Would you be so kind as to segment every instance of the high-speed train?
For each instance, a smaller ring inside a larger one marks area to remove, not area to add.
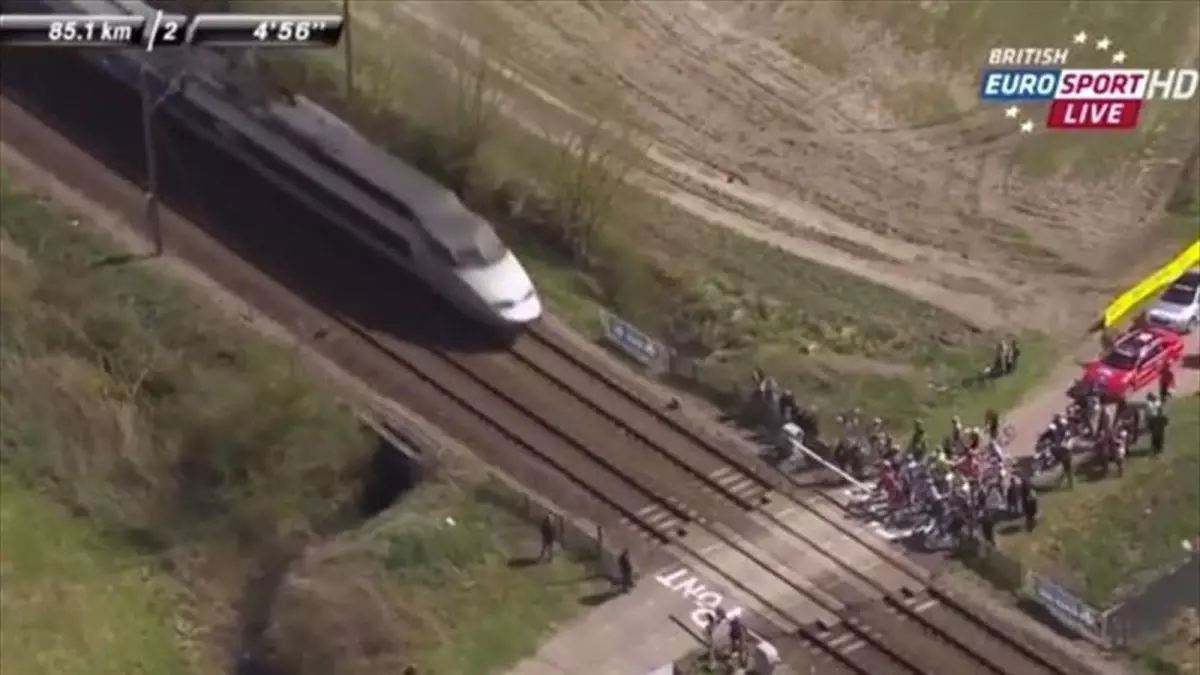
[[[513,330],[537,320],[543,312],[542,302],[526,270],[485,219],[469,210],[450,190],[375,146],[340,118],[302,97],[252,106],[242,103],[216,69],[199,67],[223,58],[199,47],[155,50],[105,48],[80,52],[119,82],[131,87],[146,86],[157,105],[154,115],[170,115],[250,167],[340,228],[423,279],[432,289],[467,314],[496,327]],[[156,10],[134,0],[5,0],[2,4],[7,11],[91,14],[154,14]]]

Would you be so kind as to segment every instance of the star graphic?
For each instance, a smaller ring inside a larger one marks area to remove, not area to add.
[[[1101,51],[1107,51],[1110,47],[1112,45],[1112,41],[1106,36],[1096,41],[1095,48]]]
[[[1119,51],[1114,53],[1112,57],[1112,62],[1115,64],[1123,64],[1127,58],[1127,54],[1123,51]]]
[[[1010,106],[1005,110],[1005,114],[1007,118],[1015,118],[1019,116],[1020,110],[1017,106]]]
[[[1074,44],[1086,44],[1088,39],[1088,35],[1085,31],[1081,31],[1074,35]]]
[[[1032,133],[1035,127],[1034,123],[1030,120],[1025,120],[1020,126],[1020,131],[1023,133]]]

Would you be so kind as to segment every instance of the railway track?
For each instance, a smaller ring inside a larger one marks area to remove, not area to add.
[[[285,325],[312,327],[317,346],[387,395],[396,397],[523,481],[594,520],[614,524],[617,542],[651,561],[675,558],[702,569],[755,602],[763,619],[751,627],[770,634],[783,649],[834,673],[974,673],[1063,675],[1082,671],[1058,656],[1046,656],[990,624],[986,617],[929,587],[927,578],[871,536],[842,520],[835,504],[809,495],[750,456],[702,436],[541,326],[501,351],[460,338],[474,328],[445,311],[440,301],[370,252],[363,249],[228,158],[217,156],[184,130],[164,124],[171,139],[162,186],[187,215],[260,271],[232,267],[205,252],[200,240],[178,247],[189,258]],[[139,128],[136,97],[95,79],[81,79],[75,55],[7,55],[2,64],[4,96],[14,95],[124,174],[138,176],[140,155]],[[4,102],[5,141],[38,152],[52,165],[99,192],[112,192],[111,180],[90,174],[9,103]],[[107,115],[100,126],[78,100],[103,101]],[[306,299],[283,301],[291,290]],[[337,269],[337,277],[312,271]]]

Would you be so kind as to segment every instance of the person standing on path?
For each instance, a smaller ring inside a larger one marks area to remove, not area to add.
[[[618,567],[618,583],[622,593],[627,593],[632,590],[634,583],[634,576],[628,550],[623,550],[618,557],[617,561]]]
[[[550,514],[546,514],[541,521],[540,528],[541,547],[538,558],[538,562],[551,562],[554,556],[555,532],[554,522]]]
[[[988,409],[985,415],[985,430],[989,438],[998,440],[1000,431],[1000,421],[998,413],[993,409]]]
[[[1116,466],[1117,476],[1121,478],[1124,474],[1125,463],[1127,450],[1128,436],[1124,429],[1115,429],[1113,436],[1113,441],[1111,446],[1112,454],[1111,460]]]
[[[979,516],[979,525],[981,534],[984,541],[987,545],[995,547],[995,528],[994,517],[990,511],[990,509],[984,508]]]
[[[1156,416],[1162,413],[1162,405],[1158,398],[1154,393],[1147,394],[1145,405],[1145,414],[1148,418]]]
[[[1007,487],[1005,494],[1005,499],[1007,518],[1015,518],[1021,515],[1021,491],[1024,480],[1019,476],[1013,475]]]
[[[1149,430],[1151,451],[1154,456],[1158,456],[1162,453],[1165,443],[1165,432],[1169,422],[1167,415],[1159,407],[1152,415],[1147,418],[1147,425]]]
[[[1030,483],[1027,482],[1022,485],[1022,503],[1025,520],[1026,531],[1031,532],[1036,528],[1038,513],[1038,499],[1036,491]]]
[[[997,344],[994,358],[990,374],[991,378],[998,378],[1006,373],[1009,354],[1007,340],[1000,340]]]
[[[710,665],[716,663],[718,649],[716,632],[721,623],[725,620],[725,611],[719,607],[712,611],[707,613],[705,622],[704,633]]]
[[[1062,471],[1060,479],[1060,484],[1062,479],[1066,479],[1068,488],[1073,488],[1074,484],[1073,459],[1073,454],[1069,445],[1065,442],[1059,442],[1054,447],[1056,458]]]
[[[1175,387],[1175,375],[1169,363],[1163,365],[1159,378],[1159,397],[1164,404],[1171,395]]]

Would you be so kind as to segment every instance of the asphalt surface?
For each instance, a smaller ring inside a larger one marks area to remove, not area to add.
[[[164,117],[158,125],[160,191],[173,210],[163,221],[171,251],[200,268],[380,391],[450,432],[489,461],[572,512],[611,526],[610,542],[632,550],[640,566],[649,567],[685,555],[760,601],[774,626],[800,632],[810,648],[833,655],[847,672],[926,672],[1067,673],[1077,669],[1034,658],[944,597],[928,605],[920,598],[898,599],[899,582],[883,583],[884,571],[921,591],[922,577],[866,535],[849,531],[834,508],[818,509],[784,479],[747,457],[675,425],[567,350],[551,333],[540,330],[511,344],[491,339],[412,278],[298,206],[284,194]],[[108,82],[71,52],[8,52],[0,63],[2,93],[69,137],[98,161],[80,161],[75,148],[5,101],[3,137],[97,201],[114,204],[134,222],[140,221],[142,179],[141,115],[137,94]],[[807,613],[780,606],[780,599],[806,597]],[[810,529],[829,530],[827,540],[814,540]],[[830,612],[839,620],[816,622],[814,616]],[[125,177],[126,183],[99,165],[100,161]],[[914,603],[932,610],[928,616],[914,609]],[[808,518],[792,526],[785,516]]]

